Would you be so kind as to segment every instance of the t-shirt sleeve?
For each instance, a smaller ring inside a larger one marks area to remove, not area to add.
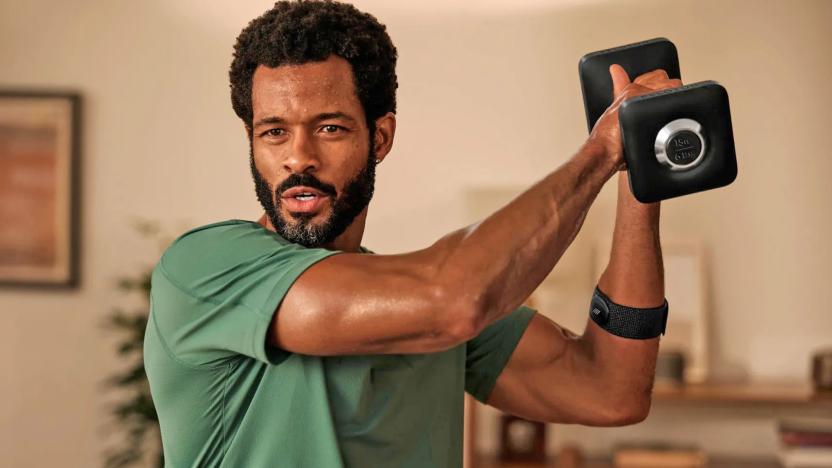
[[[280,363],[289,353],[268,345],[266,338],[272,318],[278,306],[293,283],[306,269],[325,258],[341,252],[319,248],[307,248],[290,242],[252,222],[220,223],[186,233],[169,247],[153,271],[151,289],[151,320],[169,354],[182,363],[197,366],[209,366],[219,364],[234,356],[244,355],[272,364]]]
[[[530,321],[536,311],[526,306],[521,306],[505,317],[488,326],[477,336],[466,343],[466,357],[465,390],[480,402],[486,403],[498,377],[506,365]]]

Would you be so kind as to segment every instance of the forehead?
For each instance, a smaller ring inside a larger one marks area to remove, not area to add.
[[[323,112],[342,112],[351,114],[358,120],[363,120],[363,111],[355,89],[351,65],[344,58],[333,55],[324,61],[303,63],[299,65],[284,65],[272,68],[261,65],[256,69],[252,79],[252,107],[254,120],[268,116],[274,116],[286,119],[300,119],[313,116]]]

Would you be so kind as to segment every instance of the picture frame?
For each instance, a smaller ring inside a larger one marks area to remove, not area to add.
[[[80,127],[81,97],[74,92],[17,90],[0,90],[0,286],[11,286],[72,288],[78,286],[79,276],[79,229],[78,170],[80,154]]]

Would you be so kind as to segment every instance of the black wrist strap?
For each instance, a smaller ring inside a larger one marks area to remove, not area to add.
[[[669,309],[667,299],[662,306],[655,308],[635,308],[623,306],[613,302],[596,286],[590,308],[590,317],[602,328],[611,333],[625,338],[638,339],[647,339],[654,338],[665,333],[666,326]]]

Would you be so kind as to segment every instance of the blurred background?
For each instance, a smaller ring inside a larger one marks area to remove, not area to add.
[[[832,164],[827,143],[832,103],[832,1],[581,1],[571,0],[401,1],[365,0],[353,2],[385,23],[399,53],[398,131],[393,151],[380,167],[363,245],[379,253],[397,253],[426,247],[448,232],[481,219],[570,157],[588,136],[576,64],[588,52],[661,36],[677,44],[684,83],[715,79],[729,91],[740,177],[729,187],[663,202],[662,235],[667,257],[671,311],[665,352],[684,357],[687,366],[681,376],[674,356],[646,422],[623,428],[590,428],[566,425],[512,427],[512,421],[479,404],[469,407],[469,461],[477,466],[499,466],[525,459],[532,466],[581,464],[608,463],[623,446],[695,452],[726,466],[774,466],[801,443],[786,444],[785,432],[831,434],[832,403],[812,389],[811,360],[832,348],[831,278],[832,240]],[[124,445],[126,424],[113,415],[115,405],[130,398],[141,383],[113,387],[107,379],[131,370],[136,355],[117,353],[130,331],[106,326],[120,309],[137,316],[147,308],[140,281],[171,237],[195,226],[229,218],[256,219],[260,212],[250,179],[244,128],[231,109],[227,76],[234,41],[241,28],[272,5],[270,1],[229,2],[188,0],[142,2],[4,0],[0,2],[0,92],[71,92],[80,96],[78,178],[63,178],[58,206],[75,187],[78,205],[61,229],[77,228],[77,287],[37,287],[22,279],[0,289],[0,465],[14,467],[103,466],[108,450]],[[615,184],[609,182],[596,201],[575,243],[531,301],[542,314],[581,334],[592,288],[606,260],[614,220]],[[25,216],[16,219],[47,217],[31,199]],[[0,193],[12,193],[13,182],[0,176]],[[827,457],[829,448],[817,447],[808,456]],[[156,460],[148,454],[135,466],[153,466]],[[143,453],[151,453],[155,435],[149,434]],[[56,163],[55,178],[68,171]],[[542,449],[547,462],[533,463]],[[528,442],[543,439],[541,450]]]

